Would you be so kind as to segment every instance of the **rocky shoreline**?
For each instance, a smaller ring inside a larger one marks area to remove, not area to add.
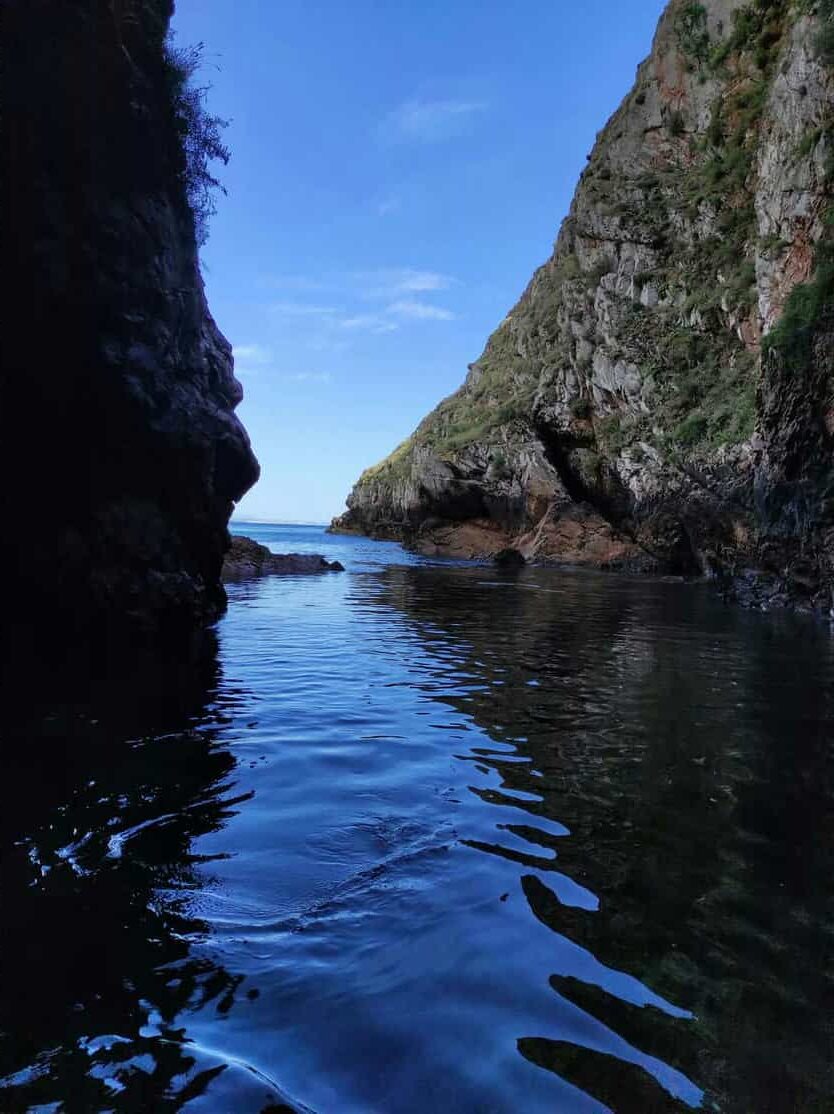
[[[834,619],[834,592],[817,578],[812,566],[789,554],[781,568],[775,560],[771,568],[741,562],[728,566],[708,563],[704,566],[668,561],[641,548],[632,537],[620,533],[593,513],[592,507],[574,507],[566,519],[549,527],[559,536],[558,551],[537,548],[540,530],[515,531],[487,518],[455,523],[430,520],[418,527],[389,523],[363,530],[336,518],[328,532],[400,542],[405,548],[423,556],[490,562],[501,568],[530,566],[568,569],[584,568],[597,571],[670,578],[683,582],[707,582],[726,602],[755,610],[787,609],[827,619]]]
[[[223,563],[222,578],[224,582],[228,582],[271,575],[294,575],[344,571],[344,566],[338,561],[327,561],[323,556],[316,554],[275,554],[266,547],[245,536],[233,535]]]
[[[829,615],[834,591],[834,128],[834,45],[828,32],[833,4],[800,7],[781,0],[753,7],[738,0],[670,1],[660,21],[651,53],[619,109],[600,133],[551,256],[492,336],[459,390],[443,401],[391,455],[361,475],[332,529],[400,541],[421,553],[482,559],[513,547],[529,560],[711,579],[730,595],[755,607],[786,606]]]

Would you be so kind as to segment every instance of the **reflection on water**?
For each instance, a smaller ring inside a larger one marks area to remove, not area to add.
[[[446,698],[511,749],[510,755],[477,749],[471,759],[500,776],[500,790],[480,795],[494,801],[513,793],[513,808],[530,816],[505,828],[516,838],[475,845],[532,868],[519,879],[531,911],[540,922],[584,947],[611,971],[590,979],[560,970],[549,978],[554,992],[603,1022],[632,1045],[701,1081],[720,1109],[760,1111],[834,1110],[834,1044],[827,1018],[834,1000],[831,961],[834,956],[834,809],[831,654],[828,631],[799,623],[725,611],[705,596],[657,585],[576,576],[557,586],[542,572],[503,582],[460,572],[459,612],[440,628],[436,623],[437,573],[390,570],[385,591],[437,647],[486,683],[479,691]],[[518,1041],[522,1056],[577,1083],[617,1110],[668,1109],[666,1101],[606,1050],[581,1047],[531,1034]],[[666,1007],[635,1008],[635,999],[611,972],[627,972],[666,1000]],[[557,819],[566,832],[547,833],[544,819]],[[579,900],[564,878],[595,895]]]
[[[536,569],[513,574],[415,561],[391,546],[263,527],[259,536],[277,549],[322,549],[349,566],[346,575],[237,585],[218,639],[187,659],[100,678],[93,691],[82,667],[58,687],[39,679],[37,704],[12,685],[6,688],[0,975],[0,1109],[264,1111],[308,1107],[323,1112],[515,1111],[828,1111],[834,1108],[834,1051],[829,1020],[834,992],[834,772],[831,643],[827,627],[726,609],[698,589]]]
[[[212,861],[192,850],[195,838],[223,827],[246,797],[233,795],[234,757],[217,742],[218,729],[245,694],[228,690],[219,699],[216,641],[211,634],[183,658],[166,661],[134,660],[113,670],[104,663],[39,675],[38,703],[29,687],[32,670],[16,671],[4,686],[4,783],[0,885],[3,901],[2,947],[0,951],[0,1049],[0,1109],[69,1109],[172,1110],[199,1099],[213,1082],[213,1094],[221,1095],[232,1063],[185,1042],[177,1019],[184,1011],[213,1007],[221,1015],[231,1009],[246,979],[208,955],[193,953],[189,942],[204,935],[207,926],[190,912],[186,896],[194,881],[194,865]],[[234,1084],[234,1094],[250,1092],[259,1110],[280,1098],[275,1088],[242,1067],[246,1087]]]

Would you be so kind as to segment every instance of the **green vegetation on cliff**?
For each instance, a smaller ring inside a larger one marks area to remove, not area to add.
[[[789,368],[795,371],[806,371],[812,358],[812,346],[817,327],[825,314],[834,308],[834,210],[829,209],[827,216],[827,237],[817,248],[815,273],[811,281],[798,285],[792,290],[779,323],[765,339],[764,346],[766,350],[780,353],[786,361]]]
[[[494,333],[463,388],[439,405],[389,461],[389,471],[402,472],[414,445],[424,445],[449,458],[471,443],[494,440],[512,420],[530,421],[537,397],[547,399],[549,372],[573,368],[580,392],[567,402],[569,417],[592,423],[604,450],[616,452],[646,438],[668,451],[708,453],[718,447],[747,440],[755,428],[757,329],[743,325],[756,316],[756,253],[761,250],[754,206],[761,121],[785,39],[799,10],[787,0],[759,0],[736,10],[724,39],[712,40],[703,3],[682,3],[674,20],[674,33],[696,83],[714,88],[707,127],[701,129],[681,107],[666,111],[668,137],[662,158],[654,158],[650,169],[638,165],[624,180],[610,166],[611,135],[604,135],[592,157],[581,188],[599,213],[613,220],[621,234],[648,243],[651,269],[633,275],[631,289],[610,288],[617,260],[565,241],[505,323]],[[613,357],[635,364],[651,398],[651,420],[638,408],[594,400],[589,373],[596,345],[592,335],[585,345],[573,346],[570,335],[578,318],[592,319],[601,289],[618,320]],[[645,86],[639,82],[634,104],[645,104]]]
[[[834,393],[818,355],[829,341],[819,324],[834,317],[834,0],[671,0],[634,88],[597,139],[551,257],[535,274],[522,298],[493,334],[459,390],[441,403],[387,461],[365,473],[348,502],[355,520],[367,528],[380,518],[389,523],[444,519],[444,497],[453,518],[511,515],[538,529],[549,506],[562,514],[566,496],[633,532],[662,505],[674,525],[650,536],[650,552],[691,553],[693,491],[710,492],[707,520],[725,518],[720,539],[709,542],[727,555],[757,532],[753,493],[758,467],[769,469],[765,484],[779,488],[779,468],[790,478],[810,454],[823,461],[828,444]],[[806,526],[816,512],[802,511]]]
[[[221,136],[229,122],[209,112],[205,103],[209,86],[197,85],[194,80],[203,65],[204,44],[200,43],[189,47],[178,47],[170,31],[164,42],[165,77],[170,97],[178,143],[181,154],[181,176],[188,203],[193,216],[197,243],[202,246],[207,240],[209,221],[216,211],[216,193],[226,191],[221,182],[211,171],[211,164],[217,160],[227,165],[231,155]]]
[[[821,125],[807,133],[798,151],[808,154],[821,143],[825,143],[827,150],[824,197],[826,208],[823,214],[824,233],[815,251],[815,271],[810,281],[795,286],[787,301],[781,319],[764,341],[765,350],[779,353],[793,372],[807,371],[812,358],[812,346],[817,325],[834,306],[834,105]],[[821,60],[829,67],[834,67],[834,0],[804,0],[804,11],[816,11],[820,22],[820,28],[815,40],[815,46]]]

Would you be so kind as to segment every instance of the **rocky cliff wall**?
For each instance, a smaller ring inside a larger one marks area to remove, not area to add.
[[[173,624],[193,625],[216,617],[224,603],[220,573],[232,505],[259,473],[245,432],[233,412],[242,392],[233,375],[231,349],[208,312],[198,265],[193,216],[186,199],[183,136],[164,47],[172,0],[6,0],[2,14],[2,231],[4,283],[0,449],[2,453],[6,621],[49,622],[56,638],[105,623],[113,629],[154,631]]]
[[[834,410],[834,265],[831,245],[834,157],[834,3],[830,0],[703,0],[672,0],[661,19],[650,56],[639,68],[634,87],[599,136],[552,254],[491,338],[460,390],[443,402],[389,458],[360,477],[335,528],[403,538],[425,551],[484,556],[512,543],[531,557],[716,575],[750,589],[755,599],[782,599],[827,609],[831,603],[832,480],[831,457]]]

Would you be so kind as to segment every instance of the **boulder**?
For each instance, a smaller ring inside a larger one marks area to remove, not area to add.
[[[524,567],[527,563],[526,559],[520,551],[514,548],[508,547],[495,554],[493,561],[496,566],[503,569],[515,569]]]
[[[245,536],[232,536],[230,547],[225,556],[222,573],[223,581],[230,581],[277,574],[304,574],[339,571],[344,571],[344,566],[338,561],[329,562],[323,556],[316,554],[275,554],[266,547]]]

